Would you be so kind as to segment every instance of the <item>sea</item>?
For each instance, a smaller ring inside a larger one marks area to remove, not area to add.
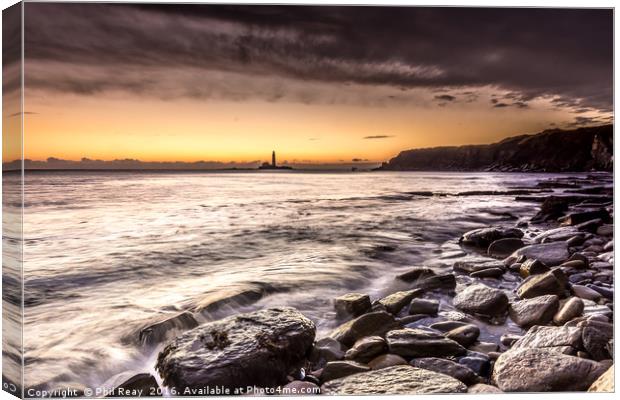
[[[515,200],[515,194],[507,191],[535,187],[538,182],[566,174],[489,173],[252,171],[187,172],[143,171],[32,171],[25,174],[23,225],[24,332],[25,388],[94,387],[114,384],[135,373],[153,372],[156,358],[162,345],[144,346],[129,339],[143,326],[222,299],[233,299],[199,316],[203,322],[265,307],[285,305],[295,307],[317,324],[317,337],[325,336],[338,324],[332,299],[348,292],[368,293],[373,300],[399,289],[395,276],[416,265],[449,271],[455,260],[469,257],[458,244],[458,237],[465,231],[490,225],[513,226],[537,213],[538,202]],[[5,250],[15,243],[20,202],[10,202],[8,192],[20,180],[17,174],[4,174],[5,190]],[[265,295],[241,302],[235,295],[254,288]],[[5,283],[20,280],[5,267]],[[450,298],[442,298],[442,308],[451,309]],[[491,327],[483,331],[493,337]]]

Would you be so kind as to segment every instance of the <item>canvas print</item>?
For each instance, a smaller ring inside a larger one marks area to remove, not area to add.
[[[613,9],[203,4],[25,2],[3,10],[3,306],[2,389],[18,397],[101,397],[257,395],[493,394],[507,392],[614,392]]]

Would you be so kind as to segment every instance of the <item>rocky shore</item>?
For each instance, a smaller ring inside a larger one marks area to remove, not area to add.
[[[332,301],[340,324],[329,334],[318,337],[315,323],[291,307],[270,308],[203,323],[191,311],[146,327],[136,334],[136,341],[144,345],[163,344],[154,368],[160,377],[143,374],[132,378],[118,387],[142,388],[148,393],[160,394],[162,390],[177,395],[238,394],[378,394],[588,391],[607,392],[614,390],[613,383],[613,216],[612,177],[608,174],[596,174],[583,178],[566,177],[542,182],[538,186],[555,190],[542,195],[518,195],[514,201],[540,202],[540,212],[507,226],[484,226],[456,237],[464,255],[454,261],[450,271],[430,265],[412,266],[409,271],[393,278],[406,288],[376,299],[364,293],[344,293]]]

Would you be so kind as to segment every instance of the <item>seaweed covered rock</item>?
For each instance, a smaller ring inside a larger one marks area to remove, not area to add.
[[[245,314],[240,314],[217,321],[208,323],[191,330],[173,340],[159,354],[156,367],[163,379],[164,384],[182,391],[186,388],[202,388],[206,386],[220,386],[232,389],[244,388],[250,385],[271,387],[286,383],[286,376],[291,368],[304,359],[312,346],[315,335],[315,324],[294,308],[283,307],[267,309]]]

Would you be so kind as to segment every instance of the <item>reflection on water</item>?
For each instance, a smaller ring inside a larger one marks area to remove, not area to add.
[[[25,204],[25,373],[27,386],[99,385],[119,372],[152,370],[156,348],[143,348],[126,339],[145,323],[177,314],[181,310],[203,307],[233,294],[259,288],[255,303],[225,302],[207,310],[204,319],[271,305],[290,305],[298,308],[317,323],[320,335],[336,324],[330,299],[349,290],[365,291],[375,298],[390,289],[395,274],[413,265],[452,265],[452,258],[461,254],[454,239],[462,232],[492,222],[515,223],[511,216],[533,214],[535,204],[513,202],[514,196],[430,196],[410,193],[425,191],[448,193],[476,190],[505,190],[510,187],[531,186],[550,175],[427,173],[215,173],[39,172],[26,175]]]

